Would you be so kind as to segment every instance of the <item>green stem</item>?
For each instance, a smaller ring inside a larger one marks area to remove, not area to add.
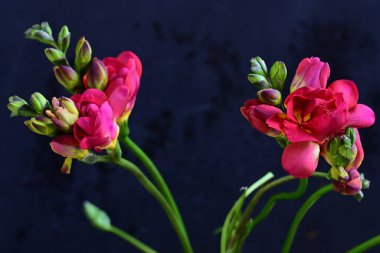
[[[284,244],[282,249],[282,253],[287,253],[289,252],[291,247],[298,228],[303,218],[307,212],[316,202],[316,201],[324,195],[332,191],[333,189],[332,184],[323,187],[318,190],[311,195],[301,207],[297,213],[291,225]]]
[[[180,223],[188,242],[189,238],[182,217],[175,201],[172,195],[168,186],[158,169],[153,162],[143,150],[130,138],[127,136],[121,139],[121,140],[126,147],[132,152],[133,152],[136,156],[141,162],[147,170],[160,191],[168,202]]]
[[[133,236],[122,230],[116,227],[112,226],[108,232],[113,234],[121,238],[126,241],[132,245],[140,251],[144,253],[158,253],[158,252],[142,242]]]
[[[370,239],[362,243],[347,251],[346,253],[362,253],[380,244],[380,235],[376,235],[378,236],[373,237]]]
[[[138,167],[129,161],[122,158],[116,161],[112,160],[110,161],[118,165],[122,168],[133,174],[142,185],[159,203],[163,208],[166,213],[178,236],[181,242],[183,249],[184,253],[192,253],[193,251],[189,240],[182,224],[173,210],[169,203],[162,194],[156,187],[145,175]]]

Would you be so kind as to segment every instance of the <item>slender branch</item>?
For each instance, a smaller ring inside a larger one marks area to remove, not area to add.
[[[138,167],[131,162],[127,160],[122,158],[117,160],[113,160],[112,158],[103,157],[101,162],[110,162],[114,163],[118,165],[122,168],[129,172],[136,177],[136,178],[140,183],[159,203],[163,208],[167,215],[181,242],[183,249],[184,253],[193,253],[193,251],[189,240],[188,239],[186,232],[176,214],[174,213],[172,208],[160,191],[156,187],[145,175]]]
[[[307,212],[316,202],[319,199],[324,195],[332,191],[333,189],[332,185],[330,184],[328,185],[323,187],[319,189],[311,195],[301,207],[297,213],[291,225],[284,244],[282,249],[282,253],[287,253],[289,252],[291,247],[298,228],[303,218]]]
[[[110,230],[106,232],[108,232],[111,233],[121,238],[126,241],[132,245],[140,251],[144,253],[158,253],[158,252],[142,242],[133,236],[122,230],[114,226],[111,226]]]
[[[380,235],[377,235],[362,243],[347,251],[346,253],[362,253],[380,244]]]

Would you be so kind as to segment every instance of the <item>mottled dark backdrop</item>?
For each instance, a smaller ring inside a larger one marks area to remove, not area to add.
[[[218,252],[219,238],[212,231],[221,225],[227,212],[239,194],[239,188],[252,182],[269,170],[280,176],[285,174],[280,165],[281,151],[271,139],[253,130],[240,114],[239,108],[246,99],[254,97],[257,90],[246,81],[250,57],[260,55],[269,63],[282,59],[287,65],[291,78],[300,59],[307,56],[318,56],[329,62],[332,72],[330,80],[345,78],[355,80],[360,90],[360,101],[372,106],[378,115],[380,91],[379,81],[380,5],[378,1],[298,1],[294,0],[282,1],[187,1],[179,0],[153,1],[13,1],[0,1],[1,46],[0,51],[1,126],[0,227],[0,252],[53,252],[57,253],[78,252],[136,252],[120,239],[94,230],[82,214],[82,202],[89,199],[109,212],[113,222],[163,252],[181,252],[176,237],[159,205],[145,192],[131,175],[113,166],[88,166],[76,164],[70,176],[61,175],[58,170],[63,160],[49,150],[48,139],[29,132],[20,118],[10,119],[6,106],[8,96],[15,94],[26,97],[34,91],[41,91],[48,96],[61,95],[63,91],[53,79],[50,63],[44,57],[42,44],[23,39],[23,31],[31,25],[46,20],[56,29],[65,23],[70,27],[74,41],[84,34],[93,46],[94,54],[99,57],[114,56],[126,49],[134,51],[142,59],[144,71],[137,103],[130,120],[132,136],[152,157],[162,171],[174,193],[187,225],[196,252]],[[295,240],[293,252],[340,252],[380,232],[379,203],[380,175],[378,166],[379,144],[379,124],[361,131],[366,157],[361,169],[373,183],[362,203],[333,193],[321,200],[306,217]],[[254,231],[247,243],[245,252],[279,252],[290,223],[301,201],[279,203],[268,219]],[[319,185],[319,181],[313,179],[308,194]]]

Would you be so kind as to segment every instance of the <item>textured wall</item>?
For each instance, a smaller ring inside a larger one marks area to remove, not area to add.
[[[380,87],[378,81],[380,65],[379,50],[380,36],[378,32],[380,21],[378,1],[280,1],[186,1],[180,0],[152,1],[145,0],[135,1],[14,1],[0,1],[1,46],[0,51],[1,136],[0,215],[0,252],[136,252],[119,239],[96,231],[90,227],[81,210],[83,200],[88,199],[108,211],[113,222],[163,252],[181,252],[175,234],[160,207],[138,184],[132,176],[118,168],[104,165],[92,167],[76,163],[70,176],[59,174],[62,159],[51,152],[47,138],[31,134],[19,118],[10,120],[6,105],[8,96],[15,94],[26,97],[34,91],[41,91],[49,97],[64,94],[52,75],[50,63],[44,58],[42,45],[23,39],[23,31],[31,25],[46,20],[57,30],[63,23],[68,25],[76,42],[80,35],[86,35],[97,57],[114,56],[126,49],[134,51],[142,59],[144,70],[138,100],[130,120],[131,135],[152,157],[163,173],[172,189],[185,219],[196,252],[218,252],[219,238],[212,231],[221,225],[241,186],[249,184],[269,170],[279,176],[284,175],[280,163],[281,150],[272,140],[252,129],[240,114],[239,109],[246,99],[254,97],[257,90],[246,81],[250,57],[260,55],[269,63],[282,59],[288,66],[290,79],[300,59],[309,56],[318,56],[330,63],[332,74],[330,80],[345,78],[355,80],[361,93],[359,99],[379,112]],[[361,169],[373,183],[362,203],[333,193],[321,200],[304,219],[294,244],[294,252],[340,252],[379,232],[380,220],[378,216],[380,209],[377,193],[380,189],[380,174],[376,168],[379,151],[379,124],[361,131],[366,157]],[[287,230],[301,201],[279,203],[268,219],[260,225],[247,242],[245,252],[279,252]],[[308,194],[321,183],[312,179]]]

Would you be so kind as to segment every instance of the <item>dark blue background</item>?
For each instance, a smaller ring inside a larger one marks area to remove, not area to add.
[[[96,57],[114,56],[126,49],[134,51],[142,60],[144,70],[137,102],[130,120],[131,136],[151,155],[167,180],[181,209],[196,252],[218,252],[219,238],[212,231],[220,226],[243,185],[248,185],[270,170],[278,176],[285,175],[280,166],[281,149],[269,138],[252,129],[240,114],[239,109],[246,99],[255,97],[256,89],[246,81],[250,57],[260,55],[269,63],[279,59],[287,63],[289,74],[288,85],[299,61],[304,57],[317,56],[330,64],[332,73],[329,81],[341,78],[355,80],[360,91],[360,102],[368,104],[378,115],[380,90],[379,81],[380,5],[378,1],[334,1],[328,0],[306,1],[205,1],[168,0],[164,1],[0,1],[1,42],[0,53],[1,124],[0,229],[0,252],[136,252],[118,238],[96,231],[90,226],[82,213],[82,201],[90,200],[108,212],[114,224],[124,229],[163,252],[181,252],[174,232],[159,206],[128,173],[112,166],[88,166],[76,163],[70,176],[58,173],[63,159],[50,151],[48,138],[32,134],[23,124],[22,118],[10,119],[6,106],[8,97],[14,94],[27,98],[33,91],[41,91],[49,97],[65,94],[53,78],[50,64],[43,54],[44,45],[23,39],[23,31],[33,24],[48,20],[56,32],[60,26],[67,24],[72,32],[72,46],[81,35],[85,35],[90,42]],[[293,252],[341,252],[380,232],[379,206],[380,174],[377,169],[379,150],[379,124],[361,131],[366,157],[361,169],[373,183],[362,203],[357,203],[354,199],[333,193],[321,200],[304,219],[294,244]],[[301,201],[280,202],[266,221],[259,225],[247,242],[245,252],[279,252],[291,221]],[[313,178],[308,193],[323,183]],[[289,183],[289,189],[297,187]]]

